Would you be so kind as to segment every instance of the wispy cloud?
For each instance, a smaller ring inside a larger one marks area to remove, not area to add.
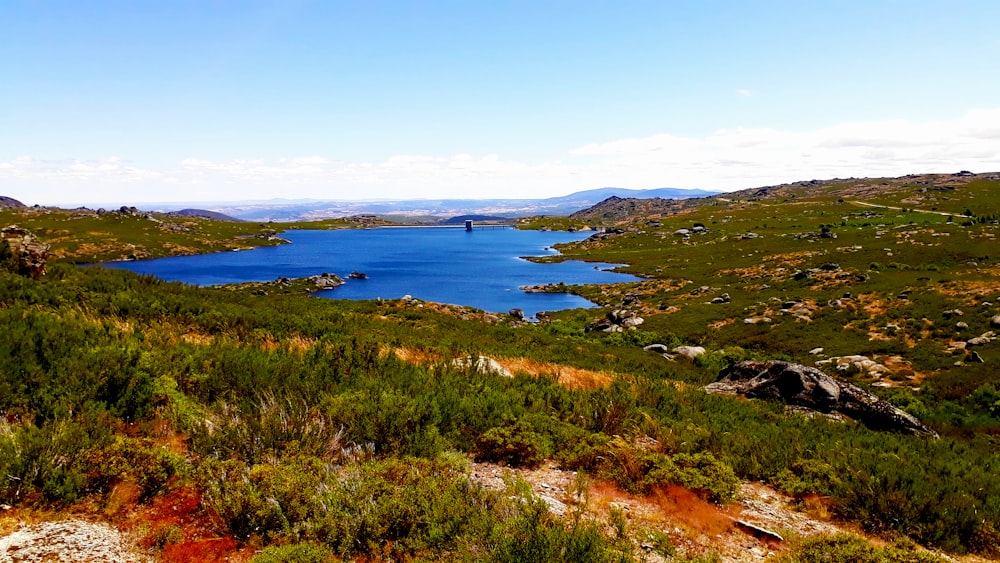
[[[744,97],[749,97],[753,94],[752,93],[749,89],[745,89],[741,88],[736,91],[737,94]]]
[[[1000,171],[1000,109],[973,110],[954,120],[918,123],[902,120],[849,123],[808,131],[790,131],[762,128],[725,128],[697,138],[666,133],[583,145],[548,160],[534,162],[506,159],[499,154],[434,156],[430,155],[395,155],[379,161],[347,161],[321,155],[266,159],[213,160],[193,157],[161,169],[148,168],[116,156],[98,160],[48,160],[26,157],[0,162],[0,181],[6,194],[30,203],[189,201],[210,201],[305,197],[337,199],[418,198],[542,197],[602,186],[645,188],[665,186],[730,190],[815,178],[904,175],[913,172]]]

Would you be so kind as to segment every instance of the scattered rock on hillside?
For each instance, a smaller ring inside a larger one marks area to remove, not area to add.
[[[624,198],[616,196],[611,196],[587,209],[575,212],[569,216],[573,221],[591,223],[605,221],[622,221],[634,217],[640,217],[648,221],[648,218],[657,215],[666,215],[678,211],[684,207],[684,203],[677,200],[656,197],[652,198]]]
[[[990,326],[994,328],[1000,328],[1000,315],[995,315],[997,316],[993,316],[990,320]]]
[[[990,343],[994,338],[995,334],[992,330],[977,337],[970,338],[966,342],[966,347],[981,346]]]
[[[453,361],[453,365],[464,368],[466,367],[471,368],[483,375],[498,375],[504,377],[514,377],[512,373],[500,364],[497,360],[484,356],[468,356],[466,357],[457,358]]]
[[[616,332],[622,332],[625,330],[632,330],[644,323],[644,318],[640,316],[635,312],[622,309],[611,311],[603,319],[590,323],[587,327],[587,331]]]
[[[847,356],[837,356],[816,362],[816,365],[833,365],[837,371],[853,374],[861,374],[873,377],[881,377],[889,372],[887,367],[867,357],[859,355],[851,355]]]
[[[313,282],[318,289],[329,289],[337,287],[344,284],[344,280],[335,274],[322,272],[322,274],[311,276],[308,279]]]
[[[937,437],[936,433],[922,424],[914,417],[872,394],[853,385],[838,380],[814,368],[783,361],[772,360],[768,361],[744,361],[733,364],[721,372],[718,380],[706,387],[706,391],[714,393],[745,396],[750,398],[779,399],[790,405],[802,407],[825,414],[839,414],[855,419],[874,430],[878,430]]]
[[[43,276],[50,246],[46,243],[40,241],[29,231],[16,225],[11,225],[0,230],[0,240],[6,242],[17,265],[17,273],[37,279]]]
[[[703,347],[699,346],[678,346],[673,349],[672,352],[682,356],[690,360],[694,360],[696,358],[705,354],[707,350]]]

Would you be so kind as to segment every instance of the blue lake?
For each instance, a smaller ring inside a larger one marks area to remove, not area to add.
[[[283,234],[292,244],[241,251],[130,262],[115,262],[104,265],[197,285],[210,285],[302,277],[328,272],[341,276],[347,283],[335,289],[315,293],[320,297],[339,299],[394,299],[409,295],[422,300],[469,306],[493,312],[505,312],[516,306],[532,317],[538,312],[594,306],[588,300],[570,294],[530,294],[519,290],[521,286],[563,282],[569,284],[592,284],[637,281],[637,277],[607,271],[615,265],[570,261],[553,264],[536,264],[519,257],[557,254],[550,245],[584,239],[589,233],[546,232],[505,229],[477,229],[469,233],[461,228],[382,228],[378,229],[321,231],[289,231]],[[352,270],[368,274],[367,280],[346,279]]]

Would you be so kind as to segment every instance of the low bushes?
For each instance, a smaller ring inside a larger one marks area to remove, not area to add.
[[[353,463],[338,467],[326,465],[314,458],[287,458],[277,465],[248,465],[235,461],[218,462],[203,475],[209,508],[218,516],[220,526],[243,539],[258,538],[266,542],[309,542],[316,545],[299,545],[271,549],[257,556],[267,562],[278,556],[301,557],[303,561],[320,561],[330,552],[346,559],[365,556],[403,560],[418,554],[436,560],[480,558],[487,553],[492,561],[628,561],[627,550],[603,536],[597,524],[561,521],[550,514],[544,503],[528,495],[518,496],[488,491],[470,482],[465,475],[462,456],[447,455],[428,460],[409,458]]]

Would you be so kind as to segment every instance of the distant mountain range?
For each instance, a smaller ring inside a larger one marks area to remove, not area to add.
[[[173,215],[185,217],[197,217],[221,221],[241,221],[243,220],[221,213],[209,210],[190,208],[189,208],[169,212]]]
[[[576,211],[588,208],[612,196],[627,198],[659,198],[684,199],[709,196],[720,192],[667,188],[643,190],[619,188],[600,188],[573,193],[565,196],[540,199],[431,199],[366,201],[268,201],[212,205],[208,208],[213,212],[248,221],[302,221],[367,214],[425,219],[431,221],[463,215],[487,215],[492,217],[507,218],[541,215],[568,215]],[[171,211],[168,207],[161,210]]]

